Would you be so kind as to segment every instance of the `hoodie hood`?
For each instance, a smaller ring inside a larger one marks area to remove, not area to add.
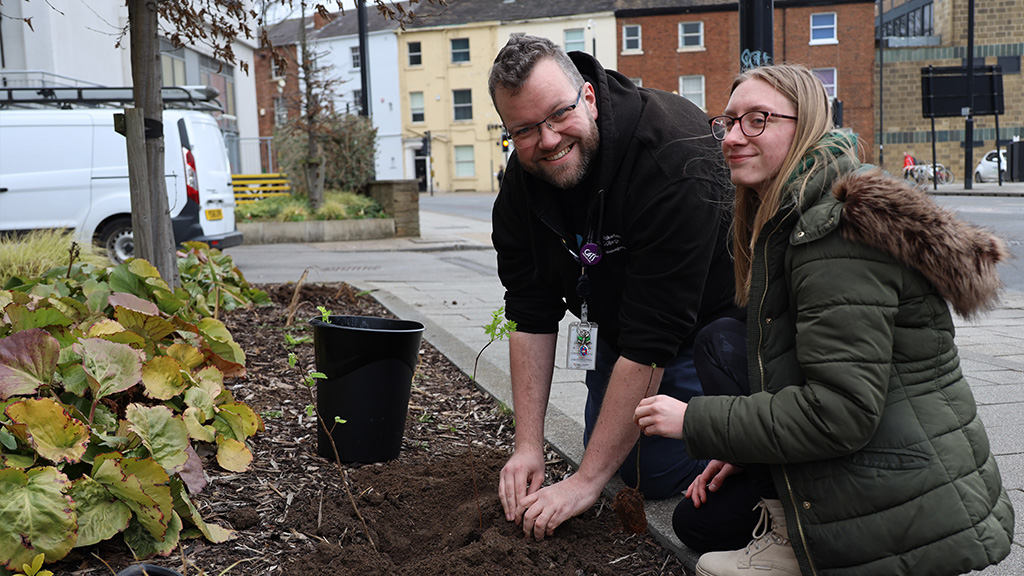
[[[615,71],[604,69],[594,57],[584,52],[569,52],[570,58],[579,70],[585,80],[593,85],[596,93],[598,113],[597,123],[599,128],[601,146],[594,167],[600,170],[598,183],[599,189],[607,190],[610,186],[613,175],[617,173],[626,152],[626,147],[613,144],[619,142],[628,142],[632,138],[642,112],[643,104],[638,88],[624,76]]]
[[[966,318],[991,309],[998,303],[998,293],[1002,286],[996,267],[1011,257],[1004,241],[985,229],[966,223],[949,210],[939,206],[921,189],[894,177],[874,166],[846,174],[837,180],[832,189],[833,196],[843,204],[839,227],[845,238],[888,253],[908,266],[921,272],[938,290],[958,314]]]

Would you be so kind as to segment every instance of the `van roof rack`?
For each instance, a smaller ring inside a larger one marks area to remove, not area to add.
[[[132,87],[55,87],[11,88],[1,87],[0,92],[0,108],[21,107],[28,105],[45,105],[69,108],[73,105],[110,106],[134,102],[134,92]],[[162,96],[165,108],[184,108],[208,111],[224,111],[216,98],[219,94],[218,90],[210,86],[172,86],[161,88]]]

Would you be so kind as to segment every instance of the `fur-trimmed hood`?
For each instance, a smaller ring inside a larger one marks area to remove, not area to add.
[[[985,229],[966,223],[949,210],[938,206],[925,191],[876,167],[849,173],[839,178],[832,188],[832,195],[843,204],[839,226],[844,238],[884,251],[922,273],[939,291],[959,315],[967,317],[992,309],[997,303],[1002,284],[995,266],[1012,257],[1004,241]]]

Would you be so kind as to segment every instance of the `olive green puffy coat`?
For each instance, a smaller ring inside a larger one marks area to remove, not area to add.
[[[748,315],[748,356],[752,395],[745,397],[695,397],[687,407],[683,431],[688,451],[694,458],[716,458],[734,463],[769,463],[787,517],[790,535],[804,575],[955,575],[998,562],[1009,553],[1014,525],[1013,508],[1005,491],[970,389],[960,367],[948,303],[960,314],[968,317],[995,304],[1000,283],[994,267],[1009,256],[1002,240],[956,219],[921,192],[879,170],[855,169],[848,160],[839,178],[820,171],[813,176],[800,205],[790,201],[763,232],[754,249]]]

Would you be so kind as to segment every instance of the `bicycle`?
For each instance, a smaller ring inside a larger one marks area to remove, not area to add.
[[[949,184],[954,182],[955,177],[952,171],[940,163],[933,164],[916,164],[910,167],[905,170],[905,178],[912,179],[918,184],[923,184],[934,179],[940,184]]]

